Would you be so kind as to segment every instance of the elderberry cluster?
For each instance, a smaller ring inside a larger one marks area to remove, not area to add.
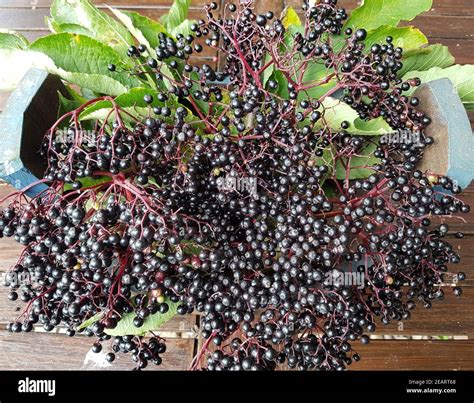
[[[220,50],[228,59],[223,71],[192,65],[188,56],[201,49],[192,36],[171,38],[161,32],[157,49],[131,46],[127,55],[137,60],[138,72],[155,80],[158,90],[145,95],[148,115],[138,117],[105,96],[89,103],[108,101],[112,105],[109,119],[95,122],[95,138],[82,142],[81,107],[60,119],[46,137],[41,151],[49,165],[44,177],[51,186],[37,197],[28,201],[20,191],[0,216],[0,233],[26,246],[7,278],[13,300],[19,297],[27,304],[20,317],[8,327],[12,332],[29,331],[40,324],[47,331],[64,324],[69,335],[79,332],[97,339],[92,351],[101,352],[103,343],[115,336],[107,360],[113,361],[116,354],[130,352],[139,370],[151,362],[159,365],[166,346],[159,336],[146,337],[151,322],[174,311],[179,315],[200,314],[203,345],[190,367],[214,370],[273,370],[281,367],[340,371],[360,359],[356,345],[368,343],[378,324],[409,319],[418,301],[426,308],[444,297],[443,284],[455,278],[465,280],[465,273],[449,273],[449,265],[461,259],[447,239],[448,225],[432,225],[433,217],[469,213],[469,207],[455,195],[461,191],[450,178],[416,169],[424,151],[434,140],[424,133],[431,121],[419,107],[419,99],[403,94],[420,84],[419,80],[402,81],[397,73],[402,68],[403,50],[394,46],[392,38],[365,49],[366,30],[344,30],[343,43],[332,34],[340,34],[347,14],[332,0],[304,8],[307,28],[289,41],[284,23],[272,13],[255,15],[252,2],[227,5],[216,18],[217,4],[207,5],[208,20],[193,25],[194,37],[206,37],[206,45]],[[340,91],[342,100],[364,120],[380,118],[394,129],[409,129],[421,141],[396,143],[354,133],[352,121],[331,122],[328,101]],[[327,70],[327,76],[316,80],[295,72],[312,62]],[[74,141],[65,143],[57,134],[58,125],[66,125]],[[333,83],[327,93],[314,98],[309,91]],[[119,333],[125,320],[131,326]],[[349,277],[360,282],[337,281]]]
[[[303,10],[307,11],[307,15],[312,22],[314,22],[314,26],[307,39],[310,43],[319,38],[324,33],[336,34],[336,35],[341,33],[344,23],[348,16],[344,8],[337,7],[337,0],[324,0],[309,7],[307,3],[303,4]]]

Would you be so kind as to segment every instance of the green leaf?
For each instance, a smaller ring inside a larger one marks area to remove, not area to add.
[[[161,105],[164,105],[156,100],[155,93],[149,89],[143,88],[134,88],[129,91],[118,96],[115,100],[116,104],[128,112],[134,114],[133,112],[143,110],[145,115],[150,111],[150,107]],[[110,101],[99,101],[85,108],[80,115],[80,120],[99,119],[105,119],[111,110],[113,106]],[[155,97],[152,104],[145,103],[143,99],[145,95],[151,95]]]
[[[467,111],[471,112],[474,111],[474,102],[469,103],[465,102],[467,103],[464,103],[464,107],[465,107]]]
[[[270,91],[281,97],[285,99],[289,96],[288,85],[288,81],[284,75],[280,70],[275,70],[271,76],[271,78],[277,82],[278,86],[279,87],[275,90]]]
[[[129,45],[132,43],[133,39],[127,29],[104,12],[95,7],[89,0],[55,0],[51,7],[51,15],[54,22],[60,26],[67,23],[69,28],[77,27],[78,26],[83,28],[73,33],[83,34],[85,29],[97,40],[117,50],[125,57],[125,53]]]
[[[94,36],[92,32],[86,28],[80,25],[69,23],[64,23],[62,24],[57,22],[51,18],[46,17],[46,22],[50,31],[53,33],[68,33],[79,34],[88,36],[92,37]]]
[[[96,98],[100,95],[95,93],[91,90],[86,88],[80,88],[80,94],[87,100],[91,100]]]
[[[338,83],[335,76],[326,83],[324,82],[327,77],[333,72],[333,69],[328,69],[323,63],[313,62],[308,65],[303,76],[303,81],[302,79],[303,86],[308,85],[315,84],[319,84],[306,90],[300,92],[300,100],[308,98],[317,99],[321,97]]]
[[[62,116],[71,111],[75,110],[84,104],[88,100],[79,94],[72,88],[66,85],[66,89],[68,93],[65,97],[61,92],[58,91],[59,104],[58,117]],[[67,120],[63,120],[57,128],[66,128],[69,124]],[[92,127],[85,127],[89,125],[83,125],[84,130],[92,129]]]
[[[354,134],[360,135],[377,136],[382,135],[393,132],[393,130],[383,118],[379,117],[368,121],[358,118],[353,121],[353,127],[351,126],[347,131]]]
[[[417,77],[424,83],[443,78],[447,78],[451,80],[466,108],[471,109],[474,107],[474,65],[456,65],[446,68],[435,67],[425,71],[412,71],[406,74],[403,78],[405,80]],[[409,92],[405,94],[410,95],[416,90],[412,88]]]
[[[59,104],[59,109],[58,116],[62,116],[69,112],[75,110],[83,104],[82,102],[78,102],[77,100],[69,99],[64,96],[58,90]]]
[[[98,41],[87,36],[62,33],[39,38],[29,46],[31,51],[43,53],[53,62],[44,67],[49,71],[72,83],[92,90],[98,93],[113,95],[118,95],[133,87],[140,86],[141,81],[125,72],[112,72],[107,69],[108,63],[121,64],[121,56],[111,48]]]
[[[373,30],[369,31],[366,39],[364,42],[368,50],[374,44],[384,44],[387,36],[391,36],[393,39],[393,43],[395,47],[402,47],[405,53],[413,50],[417,50],[428,43],[428,40],[424,34],[419,30],[413,27],[394,27],[385,25]]]
[[[367,37],[364,41],[366,48],[366,52],[370,52],[370,47],[374,44],[382,44],[386,43],[386,36],[392,36],[394,47],[402,47],[405,56],[409,55],[413,52],[417,52],[428,43],[428,40],[424,34],[419,30],[413,27],[395,27],[387,25],[383,25],[375,29],[368,30]],[[346,43],[346,39],[343,35],[332,36],[332,45],[335,52],[341,52]]]
[[[189,256],[198,256],[201,251],[202,251],[202,247],[201,246],[197,246],[192,242],[194,241],[186,241],[182,242],[184,252]]]
[[[204,101],[201,99],[196,99],[191,95],[192,96],[195,103],[199,108],[200,112],[206,116],[209,112],[209,103]],[[200,86],[195,82],[199,82],[200,78],[200,74],[195,71],[193,71],[189,74],[189,78],[194,81],[193,87],[191,89],[189,94],[193,94],[197,89],[200,89]]]
[[[331,177],[334,173],[335,169],[336,158],[335,160],[335,147],[331,145],[324,148],[318,146],[314,151],[318,149],[322,149],[322,155],[318,157],[319,156],[314,156],[314,161],[315,161],[317,165],[323,165],[327,166],[329,170],[327,176],[327,177]]]
[[[113,8],[109,8],[114,14],[137,40],[138,42],[146,45],[149,49],[153,49],[158,46],[158,34],[167,31],[164,25],[158,22],[134,12],[122,11]]]
[[[449,51],[448,47],[440,44],[435,44],[421,49],[421,50],[407,57],[403,61],[403,68],[398,73],[400,77],[411,71],[425,71],[435,67],[446,68],[451,66],[455,63],[455,59]]]
[[[367,121],[361,119],[356,112],[347,104],[337,99],[328,96],[322,103],[320,110],[323,114],[324,122],[330,127],[335,130],[341,130],[341,123],[345,121],[349,122],[350,126],[346,131],[349,133],[358,135],[377,136],[393,132],[393,129],[381,118],[374,119]],[[321,126],[324,126],[323,122],[319,122]]]
[[[169,78],[174,79],[176,79],[175,74],[174,76],[173,72],[165,62],[163,62],[158,68],[161,74],[162,72],[163,76],[163,80],[158,83],[160,89],[171,89],[173,86],[172,82],[170,82]]]
[[[73,73],[67,72],[60,69],[49,69],[50,72],[59,76],[70,83],[75,84],[83,88],[86,88],[98,94],[105,94],[113,96],[126,92],[129,87],[122,84],[117,80],[113,79],[102,74]]]
[[[114,329],[106,329],[104,332],[112,336],[137,335],[143,335],[149,332],[158,330],[165,323],[175,316],[179,303],[174,303],[167,299],[164,301],[169,305],[169,309],[165,314],[156,313],[146,318],[143,325],[138,328],[134,326],[133,321],[135,313],[124,314]]]
[[[29,68],[35,67],[57,75],[70,83],[101,93],[116,95],[126,92],[129,87],[140,86],[140,81],[136,77],[131,77],[126,73],[112,73],[107,68],[108,63],[121,63],[121,57],[111,48],[86,36],[63,33],[40,38],[25,49],[13,48],[0,49],[0,90],[14,90]],[[5,46],[10,46],[15,39],[5,37]]]
[[[431,9],[432,5],[432,0],[364,0],[361,6],[355,9],[344,26],[354,28],[363,28],[367,30],[375,29],[383,25],[397,26],[400,21],[410,21],[420,14]]]
[[[263,71],[261,79],[262,85],[265,87],[272,74],[274,71],[275,67],[273,63],[270,65]],[[271,61],[272,59],[271,55],[267,53],[265,57],[263,65],[264,64],[265,65]]]
[[[98,185],[109,182],[111,181],[111,177],[106,176],[102,176],[98,178],[89,177],[83,178],[78,178],[77,180],[82,183],[82,187],[83,189],[97,186]],[[68,191],[73,190],[72,185],[70,184],[65,184],[63,188],[64,192]]]
[[[179,35],[180,34],[184,36],[192,35],[193,33],[191,29],[191,25],[196,21],[187,20],[187,19],[170,31],[170,34],[175,37]]]
[[[284,46],[282,50],[282,52],[286,52],[292,50],[293,48],[294,43],[294,39],[297,34],[299,34],[303,33],[303,27],[300,25],[290,25],[287,29],[285,34],[284,41]],[[286,45],[286,49],[284,48]]]
[[[370,168],[370,167],[379,163],[381,161],[373,155],[377,147],[377,143],[372,143],[366,147],[358,156],[354,156],[350,158],[344,158],[343,161],[339,160],[337,161],[335,175],[336,179],[342,180],[346,180],[346,167],[350,159],[350,171],[348,179],[352,180],[357,179],[364,179],[368,177],[374,173],[374,169]]]
[[[301,20],[296,12],[292,7],[288,7],[282,20],[283,26],[287,29],[291,26],[302,26]]]
[[[86,320],[78,326],[76,330],[79,330],[84,329],[92,325],[103,317],[104,313],[103,312],[99,312],[88,319]]]
[[[81,105],[87,102],[87,98],[86,98],[80,94],[70,86],[66,86],[66,88],[72,100],[74,100],[81,104]]]
[[[337,197],[339,193],[338,194],[337,189],[334,184],[329,184],[325,183],[323,186],[324,192],[325,195],[328,199]]]
[[[175,0],[168,13],[161,17],[160,22],[164,24],[169,32],[171,32],[183,23],[187,17],[190,5],[191,5],[191,0]]]
[[[26,49],[28,46],[28,42],[26,38],[19,34],[14,31],[4,29],[0,29],[0,49]]]

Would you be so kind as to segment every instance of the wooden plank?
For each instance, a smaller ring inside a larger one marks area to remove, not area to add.
[[[129,370],[133,368],[134,364],[129,354],[118,354],[115,362],[109,366],[104,366],[102,358],[103,353],[98,354],[88,353],[95,339],[82,336],[70,338],[64,335],[40,333],[12,333],[4,331],[0,331],[0,370],[114,370]],[[163,355],[163,364],[157,367],[151,364],[147,369],[162,370],[186,370],[192,358],[194,346],[194,339],[168,339],[167,344],[167,350]],[[108,351],[104,342],[104,353]]]
[[[0,91],[0,111],[3,110],[5,105],[7,101],[9,96],[10,96],[10,92]]]
[[[474,3],[470,0],[434,0],[431,10],[426,13],[436,15],[442,14],[451,15],[470,15],[474,14]],[[338,0],[338,6],[342,7],[349,11],[361,4],[361,0]],[[285,0],[286,5],[299,9],[301,7],[302,1],[300,0]]]
[[[461,256],[461,262],[458,264],[451,264],[449,267],[450,271],[455,272],[462,272],[466,273],[467,277],[466,281],[465,281],[460,284],[464,287],[470,287],[474,286],[474,236],[467,236],[462,239],[458,239],[451,237],[448,238],[450,242],[454,247],[455,251]]]
[[[284,7],[284,1],[266,0],[259,0],[259,1],[255,3],[254,13],[265,13],[268,11],[273,11],[278,17],[282,11]],[[302,3],[302,2],[297,6],[300,7]]]
[[[359,343],[354,343],[353,348],[358,352],[361,357],[360,361],[352,364],[348,369],[352,370],[428,370],[432,371],[439,370],[474,370],[474,340],[452,340],[442,341],[420,340],[374,340],[366,346]]]
[[[468,39],[474,38],[474,33],[472,29],[467,29],[465,28],[474,26],[474,17],[467,15],[452,16],[450,15],[439,15],[425,14],[419,16],[412,21],[399,24],[402,26],[414,26],[421,30],[426,36],[436,38]]]
[[[111,6],[124,6],[138,8],[154,8],[152,7],[168,8],[173,4],[173,0],[112,0],[108,1],[104,0],[92,0],[92,2],[101,8],[105,8],[104,4],[107,4]],[[49,8],[52,3],[52,0],[0,0],[0,8]],[[192,0],[191,8],[195,9],[201,8],[210,1],[207,0]]]
[[[472,307],[474,303],[474,288],[465,286],[463,295],[459,297],[454,296],[450,289],[445,290],[445,299],[442,301],[434,301],[431,309],[426,309],[417,301],[417,308],[410,312],[412,315],[410,320],[395,322],[385,326],[379,322],[375,335],[382,335],[416,336],[420,335],[427,336],[466,336],[470,338],[474,338],[474,313]]]
[[[2,9],[0,13],[0,26],[5,29],[21,30],[22,29],[46,29],[45,17],[49,17],[50,13],[48,8],[31,9],[25,8],[12,9],[8,8],[6,9]],[[168,8],[158,9],[152,9],[148,8],[146,9],[140,10],[140,14],[156,20],[161,16],[167,12]],[[196,19],[203,18],[204,12],[200,10],[190,10],[189,15],[189,19]],[[124,10],[131,10],[128,8],[121,8]],[[107,9],[107,13],[111,12]]]
[[[431,8],[430,13],[435,14],[449,14],[472,15],[474,12],[474,3],[470,0],[455,0],[457,1],[449,0],[434,0],[432,10]]]
[[[7,271],[11,267],[15,264],[23,249],[22,245],[16,242],[11,238],[0,238],[0,275]]]
[[[432,9],[427,13],[437,15],[441,14],[452,15],[463,15],[474,14],[474,3],[470,0],[434,0]],[[114,6],[124,6],[136,8],[169,7],[172,3],[172,0],[113,0],[109,1],[99,0],[93,0],[94,3],[100,7],[105,3]],[[46,8],[50,6],[52,0],[0,0],[0,8]],[[362,1],[358,0],[340,0],[338,4],[350,11],[359,5]],[[283,5],[287,5],[299,9],[303,1],[299,0],[282,1]],[[200,8],[204,5],[209,3],[209,0],[193,0],[191,8]],[[279,0],[275,0],[271,3],[279,3]]]
[[[467,214],[457,214],[453,217],[448,219],[440,217],[432,217],[432,223],[435,225],[444,222],[449,225],[450,233],[455,233],[460,231],[466,234],[474,234],[474,183],[473,183],[461,193],[458,197],[465,203],[471,206],[471,211]]]
[[[474,132],[474,112],[468,112],[468,115],[471,122],[471,126],[473,129]]]
[[[32,29],[45,29],[46,26],[44,18],[50,16],[49,9],[45,8],[31,9],[21,8],[15,9],[2,9],[0,13],[0,26],[5,29],[19,30]]]
[[[8,184],[4,183],[0,184],[0,201],[12,192],[15,191],[15,188]],[[2,203],[0,203],[0,208],[4,207],[9,203],[4,202]]]
[[[353,350],[361,356],[360,362],[353,362],[347,369],[352,370],[468,370],[474,370],[474,340],[447,340],[415,339],[397,340],[388,338],[386,339],[372,339],[368,345],[363,345],[359,341],[351,343]],[[289,370],[285,364],[279,367],[279,370]],[[214,351],[214,346],[212,342],[209,346],[209,351]],[[204,367],[206,354],[204,354],[201,361]]]

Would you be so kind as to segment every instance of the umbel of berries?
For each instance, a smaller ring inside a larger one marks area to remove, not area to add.
[[[134,43],[127,52],[137,66],[131,73],[153,80],[158,90],[143,95],[144,117],[106,97],[93,100],[61,118],[45,138],[42,153],[49,165],[44,177],[50,188],[30,201],[20,191],[11,197],[11,203],[0,215],[0,230],[26,247],[7,278],[12,290],[10,298],[25,301],[25,308],[9,328],[12,332],[29,331],[37,325],[48,331],[66,325],[71,336],[78,332],[96,338],[92,351],[107,349],[107,360],[113,362],[117,355],[130,353],[138,370],[166,359],[165,342],[154,329],[173,315],[200,314],[203,345],[190,367],[214,370],[272,370],[283,366],[302,369],[342,370],[361,358],[356,352],[360,343],[368,343],[378,324],[409,319],[416,304],[427,308],[444,296],[441,284],[466,275],[449,272],[450,264],[459,262],[459,256],[447,240],[448,225],[431,225],[432,217],[464,214],[470,210],[456,195],[461,191],[449,177],[429,175],[416,169],[432,139],[424,134],[431,119],[418,108],[418,100],[404,94],[421,83],[416,79],[402,81],[397,74],[402,67],[403,52],[389,36],[384,42],[365,46],[366,29],[343,29],[347,15],[333,0],[304,6],[304,29],[293,26],[273,13],[255,14],[252,2],[207,6],[207,20],[192,25],[193,35],[173,38],[161,33],[154,49]],[[411,130],[419,141],[394,144],[378,137],[357,135],[353,113],[363,122],[391,130]],[[79,119],[85,108],[104,102],[112,104],[108,118],[94,122],[96,136],[88,143],[79,141],[84,126]],[[222,70],[192,64],[189,56],[202,50],[198,38],[226,58]],[[67,143],[58,138],[56,128],[65,126],[75,141]],[[349,111],[346,120],[336,113],[341,104]],[[319,89],[330,82],[333,86],[318,95]],[[304,72],[318,70],[326,73],[315,76]],[[20,285],[13,280],[20,277],[28,280]],[[111,72],[122,67],[109,65]]]

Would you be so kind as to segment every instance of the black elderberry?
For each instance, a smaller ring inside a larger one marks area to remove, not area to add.
[[[359,29],[355,32],[355,36],[358,41],[364,41],[367,37],[367,31],[364,29]]]
[[[258,15],[256,19],[256,21],[257,25],[261,26],[265,26],[267,22],[267,17],[264,15]]]

